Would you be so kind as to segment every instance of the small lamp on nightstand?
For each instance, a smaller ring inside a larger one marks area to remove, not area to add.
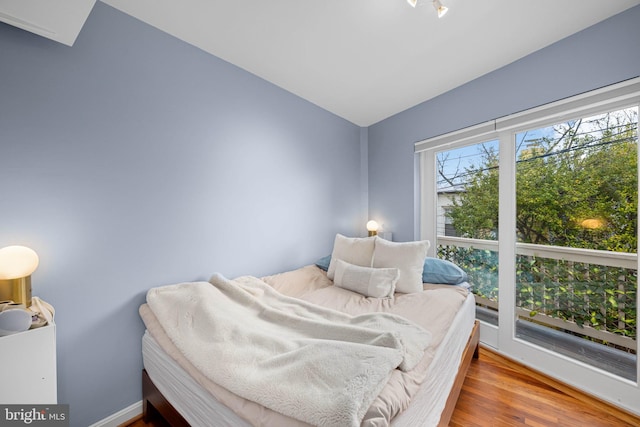
[[[368,231],[368,236],[373,236],[377,235],[377,232],[379,228],[379,224],[375,221],[373,220],[371,220],[367,222],[366,227]]]
[[[11,300],[17,303],[21,303],[28,307],[31,305],[31,274],[35,271],[38,266],[39,260],[36,252],[29,248],[22,246],[10,246],[0,249],[0,300]]]

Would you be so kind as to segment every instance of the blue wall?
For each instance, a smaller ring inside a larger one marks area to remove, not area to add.
[[[205,280],[215,271],[231,277],[243,274],[265,275],[298,267],[330,253],[335,233],[362,234],[367,212],[361,196],[361,129],[242,70],[98,2],[72,49],[0,23],[0,245],[25,244],[38,252],[42,263],[33,276],[34,294],[53,304],[57,311],[59,402],[70,404],[72,426],[87,426],[140,400],[141,338],[144,328],[137,311],[150,287],[182,281]]]
[[[415,189],[414,143],[421,140],[615,83],[640,75],[640,5],[622,13],[453,90],[369,127],[369,212],[371,217],[385,223],[386,228],[394,233],[394,240],[413,240],[419,231],[415,225]]]

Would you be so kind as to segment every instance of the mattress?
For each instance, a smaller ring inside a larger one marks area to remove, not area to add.
[[[248,426],[253,425],[241,417],[243,409],[237,407],[235,412],[222,402],[216,399],[202,384],[202,379],[196,380],[171,355],[166,352],[148,330],[143,337],[143,364],[149,376],[158,389],[183,417],[193,426],[212,426],[211,420],[216,420],[215,426]],[[425,379],[408,407],[392,420],[392,425],[406,427],[418,425],[425,426],[433,426],[437,425],[455,379],[462,354],[472,329],[475,316],[475,302],[472,294],[469,294],[453,320],[446,334],[435,350]],[[307,425],[289,418],[282,419],[266,416],[256,423],[255,403],[246,410],[253,412],[253,423],[266,426],[273,425]]]

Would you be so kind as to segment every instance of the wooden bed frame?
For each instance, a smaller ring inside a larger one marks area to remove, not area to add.
[[[172,406],[155,386],[144,368],[142,374],[143,402],[143,418],[146,423],[150,423],[153,419],[162,418],[172,427],[191,427],[188,423],[176,409]],[[461,360],[452,389],[449,395],[438,425],[440,427],[447,427],[453,413],[472,358],[478,359],[479,353],[479,321],[476,320],[466,346],[463,352]]]

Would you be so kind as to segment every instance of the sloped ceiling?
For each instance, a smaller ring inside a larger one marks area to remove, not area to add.
[[[415,9],[404,0],[152,0],[102,0],[103,2],[201,49],[238,66],[360,126],[368,126],[501,67],[620,12],[639,4],[640,0],[442,0],[450,11],[439,20],[430,0],[419,0]],[[0,19],[71,46],[95,0],[0,0]]]

